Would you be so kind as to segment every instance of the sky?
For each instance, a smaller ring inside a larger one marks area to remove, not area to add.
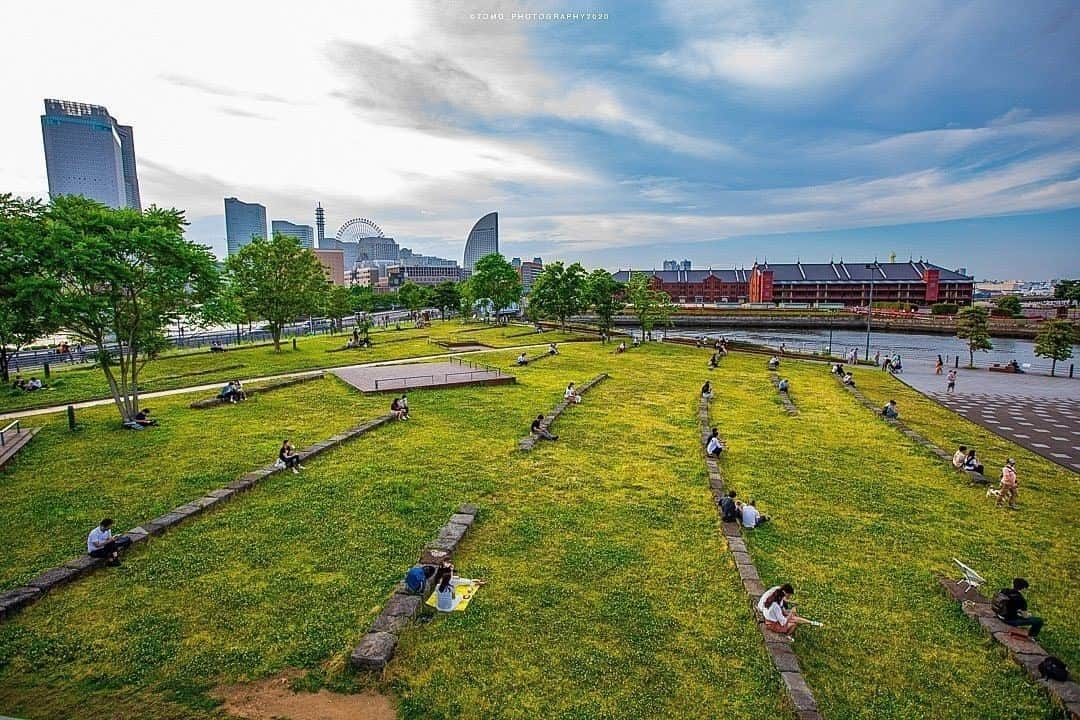
[[[438,1],[263,3],[249,2],[91,3],[8,0],[0,7],[6,42],[0,44],[0,192],[47,196],[40,118],[45,97],[103,104],[121,123],[133,125],[143,203],[185,209],[191,238],[225,255],[223,197],[266,204],[270,218],[312,224],[316,201],[326,208],[328,234],[353,216],[371,218],[406,248],[461,260],[465,239],[476,218],[498,210],[502,254],[615,268],[659,268],[664,259],[691,259],[696,267],[729,267],[771,262],[922,258],[984,278],[1033,280],[1080,275],[1080,4],[1071,1],[843,0],[753,2],[746,0],[517,4]]]

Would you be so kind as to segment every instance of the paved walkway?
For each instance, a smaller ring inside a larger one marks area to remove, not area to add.
[[[330,371],[344,381],[366,393],[473,384],[494,384],[498,382],[513,382],[514,377],[493,368],[475,367],[461,363],[435,361],[392,365],[368,366],[355,366],[339,368]]]
[[[499,348],[484,347],[478,350],[469,350],[379,361],[343,367],[375,367],[414,363],[488,352],[519,351],[539,347],[547,347],[547,343],[540,343]],[[218,381],[213,383],[140,394],[140,400],[152,399],[188,393],[220,390],[222,382]],[[276,379],[280,379],[341,370],[340,366],[320,368],[242,379],[243,383],[254,383]],[[61,412],[65,411],[68,404],[57,405],[0,414],[0,422],[14,419]],[[77,409],[87,408],[115,404],[112,398],[101,399],[71,403]]]
[[[1053,378],[1041,375],[992,373],[984,369],[969,370],[959,369],[955,393],[947,393],[945,375],[935,375],[931,364],[905,363],[905,372],[896,376],[907,384],[968,419],[1052,461],[1075,471],[1080,471],[1080,381],[1063,378]]]

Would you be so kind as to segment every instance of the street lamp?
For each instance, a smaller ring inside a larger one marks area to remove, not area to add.
[[[870,276],[870,280],[869,299],[867,311],[867,328],[866,333],[865,360],[869,362],[869,354],[871,334],[873,294],[874,284],[874,273],[872,272]],[[879,264],[875,259],[875,263],[869,263],[864,265],[865,268],[874,271],[879,270]]]

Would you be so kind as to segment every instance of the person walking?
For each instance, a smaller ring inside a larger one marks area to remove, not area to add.
[[[942,356],[938,353],[935,368],[935,375],[941,375],[943,371],[944,362]]]
[[[955,387],[957,375],[957,371],[955,369],[951,369],[946,376],[947,382],[947,393],[952,393],[955,391]]]
[[[998,498],[996,503],[998,507],[1006,505],[1011,509],[1018,509],[1015,503],[1018,492],[1018,481],[1015,469],[1015,459],[1008,458],[1004,467],[1003,466]]]

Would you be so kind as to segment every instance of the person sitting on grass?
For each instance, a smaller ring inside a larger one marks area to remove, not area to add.
[[[558,436],[553,434],[548,431],[544,422],[544,415],[540,413],[531,425],[531,432],[539,437],[539,438],[554,441],[558,439]]]
[[[845,374],[845,368],[841,362],[837,362],[832,364],[831,372],[841,377]]]
[[[216,353],[225,352],[225,349],[222,345],[220,341],[215,340],[211,342],[209,349],[211,353]]]
[[[848,372],[843,375],[842,380],[842,384],[846,386],[855,387],[856,384],[853,377],[852,373]]]
[[[779,392],[786,393],[789,391],[789,380],[785,378],[780,380],[777,386]]]
[[[625,341],[621,341],[616,350],[617,353],[622,353],[626,352],[627,348]]]
[[[396,395],[391,402],[390,410],[396,419],[401,420],[405,420],[405,414],[399,399]]]
[[[134,422],[141,427],[157,426],[159,424],[157,420],[150,418],[151,412],[150,408],[146,408],[141,410],[135,415]]]
[[[423,592],[427,583],[437,573],[437,567],[434,565],[426,564],[413,566],[405,575],[404,584],[407,591],[413,594],[419,594]]]
[[[711,432],[711,434],[706,443],[706,454],[712,457],[719,457],[724,449],[723,444],[718,435],[718,429],[714,427]]]
[[[564,399],[579,405],[582,401],[581,395],[577,393],[574,382],[570,382],[567,387],[564,393]]]
[[[100,524],[89,533],[87,540],[87,552],[89,556],[106,560],[106,565],[115,567],[120,565],[119,554],[120,549],[130,544],[130,537],[113,538],[111,528],[114,521],[110,518],[104,518]]]
[[[738,506],[739,504],[735,499],[737,495],[736,491],[730,490],[725,496],[721,497],[719,504],[723,522],[735,522],[739,520],[740,514]]]
[[[1011,588],[1004,588],[997,593],[992,600],[991,607],[998,619],[1013,627],[1029,627],[1028,635],[1032,638],[1037,638],[1044,624],[1044,619],[1029,614],[1026,600],[1021,592],[1029,587],[1029,583],[1023,578],[1014,578]]]
[[[289,439],[285,439],[279,451],[278,461],[286,468],[291,469],[294,474],[299,474],[299,470],[306,469],[300,463],[301,457],[296,453],[292,444]]]
[[[27,382],[25,386],[26,391],[33,391],[43,389],[44,385],[41,380],[35,377],[31,377]]]
[[[551,355],[555,355],[559,354],[555,342],[549,343],[548,354]]]
[[[455,592],[455,588],[465,585],[472,586],[481,586],[487,583],[483,580],[463,578],[454,574],[454,565],[446,561],[439,569],[435,576],[436,609],[443,612],[450,612],[457,608],[460,601]]]
[[[960,445],[954,454],[952,460],[952,464],[955,469],[959,470],[963,469],[967,458],[967,449],[965,445]]]
[[[772,632],[785,636],[791,637],[796,627],[801,624],[808,624],[812,622],[797,615],[794,609],[794,604],[787,601],[795,594],[792,585],[786,584],[770,588],[763,593],[757,604],[758,611],[762,614],[766,628]]]
[[[1008,458],[1005,465],[1002,469],[998,498],[996,503],[998,507],[1006,505],[1011,509],[1018,509],[1015,503],[1018,492],[1018,481],[1015,469],[1015,459]]]
[[[523,366],[528,364],[528,359],[526,353],[522,351],[516,360],[516,365]]]
[[[973,448],[967,452],[963,467],[965,471],[974,472],[981,474],[983,473],[984,467],[979,461],[976,456],[976,450]]]
[[[769,521],[769,517],[759,512],[756,507],[756,501],[752,499],[747,503],[742,504],[739,508],[743,527],[750,529],[755,528]]]
[[[399,405],[403,414],[402,417],[403,420],[410,420],[409,407],[407,395],[404,391],[399,401]]]
[[[635,348],[639,347],[641,343],[641,340],[636,336],[634,336],[632,340],[632,346]]]
[[[769,370],[775,370],[779,368],[780,362],[780,358],[774,355],[769,360],[767,365]]]
[[[882,417],[889,419],[898,419],[899,415],[896,400],[890,400],[882,409],[881,413]]]
[[[719,364],[719,355],[715,353],[710,357],[709,364],[710,369],[716,369]]]
[[[713,393],[711,387],[711,383],[707,380],[701,388],[701,397],[707,400],[711,400],[713,397]]]

